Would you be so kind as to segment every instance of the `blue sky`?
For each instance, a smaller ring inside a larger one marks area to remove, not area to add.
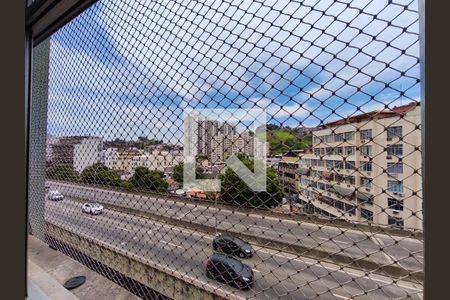
[[[343,1],[326,0],[300,1],[239,1],[235,0],[179,1],[125,1],[109,0],[99,2],[51,37],[48,133],[58,135],[88,134],[112,138],[132,139],[144,135],[175,143],[182,138],[182,117],[184,109],[239,108],[261,108],[267,112],[270,123],[297,126],[316,126],[321,123],[383,107],[420,101],[418,22],[416,1]]]

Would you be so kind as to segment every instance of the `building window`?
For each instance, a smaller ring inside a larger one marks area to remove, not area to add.
[[[369,129],[365,130],[361,130],[360,133],[360,139],[362,140],[371,139],[372,137],[372,129]]]
[[[335,208],[339,209],[343,211],[344,209],[344,203],[340,201],[335,201]]]
[[[360,184],[362,187],[371,188],[372,186],[372,179],[370,178],[365,177],[361,177],[360,180]]]
[[[350,213],[348,214],[355,215],[356,213],[356,211],[355,206],[348,204],[344,203],[344,208],[345,212]]]
[[[387,137],[388,139],[399,138],[403,136],[402,131],[402,126],[392,126],[387,128]]]
[[[343,169],[344,167],[344,162],[342,161],[334,161],[334,165],[336,169]]]
[[[369,210],[362,208],[361,209],[361,217],[362,217],[370,221],[373,221],[373,212]]]
[[[391,209],[395,210],[402,211],[404,210],[403,201],[404,200],[400,200],[392,198],[388,198],[388,207]]]
[[[345,154],[348,155],[353,155],[355,152],[355,146],[346,146],[345,149]]]
[[[342,142],[344,139],[344,135],[341,133],[337,134],[335,134],[334,138],[334,142]]]
[[[314,148],[314,154],[317,156],[321,155],[320,154],[320,148],[316,148],[315,150]]]
[[[325,196],[324,195],[321,199],[321,201],[332,206],[334,205],[335,200],[329,197]]]
[[[333,153],[333,148],[331,147],[327,147],[326,150],[326,154],[328,155],[332,155]]]
[[[319,177],[320,179],[321,175],[321,172],[319,171],[314,170],[311,172],[311,176],[314,177]]]
[[[317,188],[321,190],[325,190],[325,184],[321,182],[318,182]]]
[[[345,161],[345,169],[350,170],[354,170],[355,168],[355,162],[351,161]]]
[[[354,132],[346,132],[345,131],[344,136],[345,141],[350,141],[354,139]]]
[[[401,163],[387,163],[387,168],[386,170],[388,174],[402,174],[403,172],[403,164]]]
[[[337,155],[342,155],[343,153],[343,147],[336,147],[334,150],[334,154]]]
[[[371,172],[372,170],[372,162],[361,162],[360,167],[360,171]]]
[[[393,180],[388,180],[388,191],[392,192],[396,192],[403,193],[403,183],[401,181]]]
[[[397,144],[393,145],[388,145],[387,148],[387,155],[402,156],[403,154],[403,145],[401,144]]]
[[[333,168],[334,166],[334,161],[330,160],[326,160],[326,167],[329,168]]]
[[[355,177],[353,176],[347,176],[346,175],[345,180],[346,183],[354,185],[355,183]]]
[[[392,225],[396,227],[400,227],[403,228],[404,224],[404,223],[403,219],[398,217],[388,216],[388,225]]]
[[[372,154],[372,146],[370,145],[363,145],[365,146],[361,146],[360,149],[361,154],[365,156],[371,156]]]

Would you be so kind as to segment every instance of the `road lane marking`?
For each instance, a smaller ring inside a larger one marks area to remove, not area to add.
[[[125,231],[129,232],[131,231],[123,227],[117,226],[117,228]]]
[[[303,259],[296,257],[291,254],[286,256],[283,252],[272,253],[266,250],[261,249],[254,249],[258,252],[261,252],[271,256],[275,256],[288,259],[294,261],[318,267],[318,268],[322,268],[326,270],[330,270],[335,272],[339,272],[354,276],[361,278],[366,278],[367,280],[371,280],[387,284],[393,284],[393,281],[384,280],[382,279],[364,275],[366,274],[362,271],[354,270],[349,270],[348,268],[342,269],[339,267],[330,266],[332,264],[327,262],[320,264],[319,261],[309,261],[305,258]],[[417,286],[413,284],[409,285],[402,284],[397,282],[396,285],[400,287],[409,289],[417,291],[423,291],[423,288]]]
[[[333,293],[332,291],[333,296],[334,296],[341,299],[352,299],[350,298],[345,296],[339,295],[341,294]]]
[[[374,243],[380,246],[385,246],[385,244],[381,239],[374,236],[371,237],[371,238]]]
[[[306,227],[317,229],[336,231],[342,232],[343,231],[360,235],[368,236],[368,232],[363,230],[355,230],[346,228],[334,227],[328,225],[303,222],[279,218],[251,213],[244,213],[231,210],[221,209],[219,211],[226,213],[264,220],[272,220],[278,223],[280,222],[295,225],[303,229]],[[132,194],[121,192],[111,191],[103,189],[86,187],[73,184],[50,183],[52,188],[60,186],[71,189],[70,192],[74,189],[80,190],[84,193],[106,192],[116,196],[120,199],[132,198],[133,199],[142,199],[143,197]],[[391,236],[377,233],[376,236],[385,237],[391,239],[420,244],[423,245],[423,241],[419,239],[415,238],[396,236]],[[190,208],[192,210],[200,208],[197,204],[181,203],[186,207]],[[166,200],[162,203],[176,205],[180,203],[179,201]],[[209,210],[213,212],[219,210],[213,207],[205,207],[205,211]],[[145,198],[159,200],[153,197],[145,197]]]
[[[296,261],[299,262],[311,265],[316,265],[317,267],[321,267],[325,269],[328,269],[339,272],[345,272],[346,274],[350,274],[356,276],[361,277],[365,274],[362,271],[361,274],[359,274],[354,272],[343,270],[339,268],[333,269],[335,268],[327,267],[322,265],[317,262],[308,262],[304,260],[300,259],[295,259],[295,255],[294,258],[290,258],[291,259]],[[204,238],[213,239],[207,235],[203,235],[196,232],[195,231],[181,230],[183,232],[187,233],[191,235],[196,235],[200,237]],[[403,285],[398,283],[395,285],[397,285],[404,288],[422,291],[422,289],[405,285]],[[388,281],[380,279],[369,277],[368,278],[368,279],[385,283],[392,284],[392,281]],[[279,255],[275,254],[276,256],[285,258],[289,258],[289,256],[281,252],[277,252],[282,255]],[[375,239],[375,243],[381,243],[383,242],[379,239]],[[170,243],[172,247],[173,246],[179,248],[183,248],[179,246],[172,243]],[[266,253],[270,255],[275,255],[266,251],[260,251]],[[97,220],[96,219],[89,217],[87,217],[93,220]],[[158,229],[163,227],[161,224]]]
[[[169,242],[167,242],[162,240],[159,242],[165,243],[163,244],[167,244],[174,247],[181,248],[182,248],[182,247],[173,243]]]
[[[385,244],[381,239],[374,236],[370,236],[371,240],[377,245],[381,247],[381,250],[384,250]],[[391,264],[395,263],[396,259],[390,255],[384,252],[386,251],[381,251],[381,252],[383,255],[388,261]]]
[[[254,225],[249,228],[253,227],[256,227],[263,230],[274,230],[272,228],[264,226],[256,225]]]

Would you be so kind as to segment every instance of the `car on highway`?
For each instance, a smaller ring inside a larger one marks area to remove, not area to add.
[[[242,258],[248,258],[253,256],[254,251],[251,245],[243,240],[233,236],[225,234],[222,234],[215,237],[212,244],[214,250],[222,252]]]
[[[102,205],[97,203],[84,203],[82,206],[82,211],[89,214],[96,215],[103,213],[103,209],[104,209]]]
[[[254,275],[253,271],[250,266],[245,264],[231,256],[221,253],[214,253],[208,260],[206,266],[206,276],[226,283],[237,287],[240,289],[249,289],[253,284],[254,279]]]
[[[59,201],[64,199],[64,196],[57,190],[52,190],[50,191],[49,192],[47,198],[50,200],[55,201]]]

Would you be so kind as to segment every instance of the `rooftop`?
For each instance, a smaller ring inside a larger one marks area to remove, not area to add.
[[[420,102],[412,102],[406,105],[380,110],[376,110],[369,112],[349,117],[338,120],[324,124],[320,129],[322,129],[342,125],[359,122],[367,120],[375,119],[379,119],[391,117],[404,115],[419,106],[420,106]]]

